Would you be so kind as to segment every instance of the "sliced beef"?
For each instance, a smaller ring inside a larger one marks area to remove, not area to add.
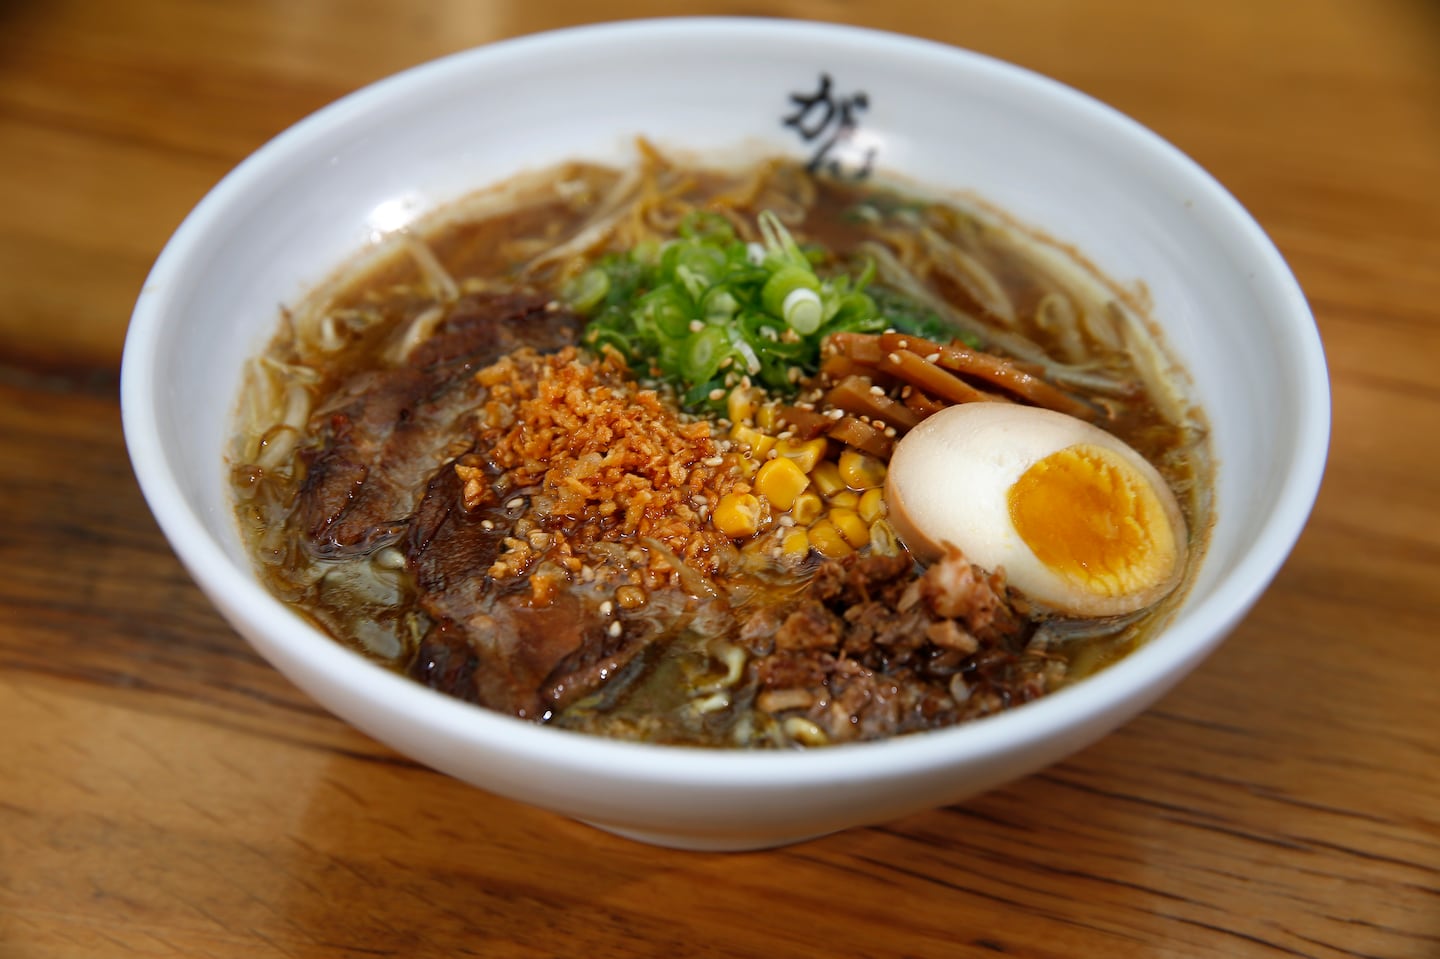
[[[485,572],[498,556],[509,530],[502,514],[499,523],[491,510],[467,512],[462,505],[463,484],[452,462],[446,462],[429,480],[401,544],[416,587],[423,596],[434,597],[426,612],[439,619],[463,619],[465,611],[473,610],[487,597]]]
[[[536,604],[525,580],[502,586],[486,573],[502,549],[510,524],[501,506],[467,512],[462,505],[462,485],[454,469],[456,458],[468,451],[469,435],[464,418],[484,397],[473,373],[523,346],[550,353],[578,340],[579,322],[569,311],[553,309],[544,296],[480,294],[458,300],[432,333],[399,364],[356,371],[336,387],[329,402],[313,416],[312,431],[321,444],[306,456],[306,475],[294,510],[312,553],[330,559],[356,556],[393,543],[402,549],[414,581],[418,604],[432,622],[407,669],[419,681],[458,697],[522,716],[538,718],[586,693],[624,667],[642,649],[653,631],[642,624],[624,624],[616,636],[586,598],[564,589]]]
[[[305,530],[307,545],[317,556],[333,558],[365,552],[399,540],[429,476],[453,454],[459,418],[477,403],[481,390],[470,374],[523,345],[550,352],[577,340],[579,320],[566,310],[550,310],[546,297],[512,294],[470,294],[455,303],[430,337],[418,344],[401,365],[357,371],[334,391],[332,400],[314,414],[310,431],[320,438],[320,447],[306,454],[306,478],[300,489],[294,515],[298,527]]]
[[[577,675],[576,691],[560,664],[602,645],[609,638],[603,630],[585,626],[571,594],[546,607],[531,608],[519,593],[506,596],[492,596],[462,620],[439,619],[422,641],[409,673],[433,688],[493,709],[529,719],[543,719],[563,701],[567,702],[595,683]],[[421,604],[430,606],[439,594],[430,594]]]
[[[462,485],[451,462],[446,464],[432,478],[402,542],[421,607],[435,623],[421,642],[408,672],[433,688],[488,707],[537,720],[586,695],[623,670],[658,633],[651,622],[610,620],[598,613],[599,595],[582,595],[571,590],[556,590],[544,604],[535,604],[525,580],[503,586],[487,574],[510,530],[502,506],[466,511],[462,504]],[[610,621],[622,622],[617,635],[611,635]]]

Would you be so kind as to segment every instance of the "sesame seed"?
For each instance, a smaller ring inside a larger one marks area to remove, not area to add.
[[[622,630],[622,624],[617,620],[612,622],[608,628],[608,632],[611,637],[620,637]]]
[[[897,434],[896,428],[892,426],[893,427],[886,427],[883,431],[884,435],[889,438],[894,438]]]
[[[885,390],[876,385],[872,385],[869,389],[870,394],[877,396],[885,396]]]
[[[525,502],[523,497],[516,496],[506,503],[506,509],[518,509],[524,506]]]
[[[487,531],[493,531],[496,527],[494,522],[488,519],[486,519],[481,521],[481,527]]]
[[[927,362],[936,363],[940,358],[940,352],[934,352],[924,357]]]
[[[898,349],[908,349],[909,345],[907,340],[902,338],[902,339],[897,340],[896,345]]]
[[[773,448],[768,450],[766,454],[766,459],[771,460],[777,458],[779,452]]]
[[[722,465],[724,461],[724,457],[718,455],[707,458],[702,461],[705,466],[714,467]]]
[[[826,411],[823,415],[832,420],[839,420],[845,416],[845,411],[838,408],[833,408]]]
[[[900,358],[896,352],[892,352],[887,355],[888,361],[894,364],[900,364]]]
[[[689,322],[689,330],[693,333],[698,333],[704,329],[704,323],[700,320],[696,319]]]
[[[599,611],[602,616],[609,617],[613,612],[614,606],[610,600],[605,600],[599,604]]]
[[[716,388],[709,391],[708,398],[713,401],[717,401],[724,398],[726,395],[726,391],[722,388]]]

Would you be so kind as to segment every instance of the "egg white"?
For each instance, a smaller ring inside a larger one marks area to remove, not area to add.
[[[905,545],[923,560],[942,556],[946,542],[954,544],[973,563],[989,571],[1002,570],[1009,584],[1033,602],[1063,615],[1093,617],[1126,614],[1153,604],[1173,589],[1183,571],[1186,539],[1185,523],[1176,498],[1156,469],[1124,441],[1082,420],[1045,409],[998,403],[971,403],[950,407],[925,419],[897,445],[889,465],[885,495],[892,523]],[[1082,444],[1111,452],[1135,480],[1152,489],[1174,538],[1175,560],[1167,576],[1115,594],[1050,567],[1038,557],[1016,529],[1009,508],[1009,491],[1033,464],[1060,451]]]

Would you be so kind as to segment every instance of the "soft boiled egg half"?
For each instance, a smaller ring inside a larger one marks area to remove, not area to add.
[[[886,479],[886,498],[892,523],[906,547],[922,559],[938,558],[951,543],[973,563],[989,571],[1003,571],[1008,584],[1035,603],[1061,615],[1095,617],[1118,615],[1144,609],[1172,591],[1181,578],[1186,554],[1186,525],[1175,496],[1157,470],[1126,443],[1094,425],[1056,411],[1010,404],[976,402],[950,407],[925,419],[896,445]]]

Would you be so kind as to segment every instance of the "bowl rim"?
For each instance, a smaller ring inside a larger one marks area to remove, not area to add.
[[[806,787],[932,771],[1002,754],[1060,734],[1077,717],[1109,713],[1127,718],[1149,705],[1210,652],[1241,619],[1277,574],[1301,533],[1318,493],[1329,443],[1330,395],[1323,348],[1305,297],[1283,257],[1249,212],[1211,175],[1161,136],[1090,95],[1017,64],[940,42],[887,31],[831,23],[751,17],[660,17],[570,27],[496,41],[422,63],[359,88],[292,125],[243,160],[201,199],[167,241],[146,279],[132,314],[122,357],[121,400],[124,436],[142,492],[164,534],[190,574],[221,610],[245,610],[252,644],[279,669],[277,658],[330,677],[332,683],[454,740],[575,772],[643,782],[719,787]],[[518,58],[641,41],[664,43],[697,34],[737,37],[765,35],[872,47],[883,53],[963,64],[1042,97],[1059,98],[1117,134],[1126,136],[1194,190],[1195,205],[1214,209],[1255,260],[1254,271],[1284,308],[1284,327],[1294,348],[1304,394],[1294,458],[1275,500],[1279,507],[1267,518],[1241,562],[1223,574],[1211,592],[1144,645],[1096,675],[1019,708],[950,728],[804,751],[732,750],[627,742],[539,725],[460,701],[385,669],[308,625],[241,568],[210,535],[176,479],[174,464],[161,444],[157,413],[165,396],[155,368],[176,277],[183,273],[195,242],[250,190],[261,185],[286,156],[362,116],[373,106],[470,71]]]

